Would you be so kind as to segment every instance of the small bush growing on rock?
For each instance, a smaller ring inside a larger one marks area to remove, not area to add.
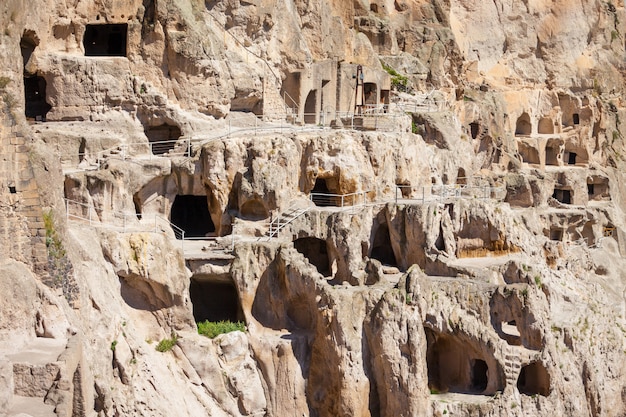
[[[176,344],[178,339],[176,334],[172,332],[171,338],[167,339],[164,339],[159,342],[155,349],[160,352],[166,352],[171,350]]]
[[[198,333],[207,337],[212,338],[216,337],[217,335],[231,332],[236,331],[246,331],[245,323],[241,322],[222,321],[216,322],[212,322],[207,320],[207,321],[197,323],[198,329]]]

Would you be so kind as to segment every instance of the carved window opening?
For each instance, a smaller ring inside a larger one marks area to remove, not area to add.
[[[374,13],[378,13],[378,5],[373,3],[370,6],[370,11],[372,11]]]
[[[208,321],[244,321],[244,316],[241,307],[237,290],[232,282],[212,281],[192,277],[189,289],[190,296],[193,306],[193,314],[196,322]]]
[[[480,127],[479,123],[475,122],[471,122],[473,123],[470,123],[470,131],[472,139],[476,139],[477,138],[480,131]]]
[[[309,262],[317,268],[318,272],[324,276],[331,276],[330,263],[326,243],[324,240],[312,237],[306,237],[304,238],[299,238],[293,242],[295,249],[308,259]]]
[[[557,189],[559,188],[555,189],[552,197],[558,201],[564,204],[571,204],[572,199],[571,190],[567,189]]]
[[[500,327],[501,333],[501,337],[506,340],[508,344],[516,346],[522,346],[521,334],[516,324],[516,320],[510,320],[509,322],[505,321],[501,323]]]
[[[569,152],[567,158],[568,164],[571,165],[575,165],[577,160],[577,154],[573,152]]]
[[[146,135],[151,145],[151,150],[154,155],[161,155],[166,154],[175,148],[176,142],[182,135],[182,133],[179,127],[175,125],[162,124],[158,126],[151,126],[146,128],[144,132]]]
[[[398,266],[392,246],[388,226],[383,224],[378,227],[372,245],[371,258],[376,259],[385,265],[394,266]]]
[[[535,362],[523,367],[520,372],[517,383],[517,388],[521,394],[532,395],[537,395],[548,396],[550,393],[550,375],[544,366],[540,362]]]
[[[86,26],[83,43],[85,50],[85,56],[118,56],[125,57],[127,54],[127,40],[128,24],[89,24]]]
[[[177,195],[171,209],[171,222],[176,226],[185,232],[185,238],[190,237],[204,237],[211,233],[215,232],[216,228],[211,218],[208,206],[207,196],[185,195]],[[177,230],[175,230],[177,238],[181,238]]]
[[[578,113],[574,113],[573,116],[573,124],[576,125],[580,124],[580,115]]]
[[[606,200],[610,198],[609,187],[609,182],[608,178],[597,176],[592,176],[587,178],[587,186],[588,196],[589,200]]]
[[[14,186],[9,186],[9,192],[12,194],[16,194],[17,190],[16,192],[16,187]]]
[[[550,227],[550,239],[554,241],[562,241],[563,239],[563,229],[561,228],[552,227],[551,229]]]

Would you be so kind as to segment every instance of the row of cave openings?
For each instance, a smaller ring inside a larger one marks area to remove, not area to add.
[[[506,378],[502,367],[494,360],[490,361],[454,334],[443,334],[429,328],[425,328],[427,343],[427,355],[428,385],[431,393],[455,393],[475,395],[491,395],[503,390]],[[520,367],[516,382],[517,389],[522,394],[532,396],[536,395],[547,396],[551,393],[551,380],[550,375],[545,366],[539,361],[535,361]],[[493,370],[489,368],[489,363],[497,369]]]
[[[531,136],[534,132],[536,126],[536,133],[540,135],[551,135],[557,133],[558,122],[549,117],[540,117],[535,125],[532,120],[530,115],[525,111],[518,118],[516,122],[515,133],[516,136]],[[563,113],[561,117],[561,125],[566,128],[578,126],[590,122],[592,115],[591,110],[585,109],[580,111],[576,110],[571,110],[574,106],[572,98],[565,96],[559,96],[561,107],[569,110]]]
[[[216,232],[216,227],[212,219],[210,214],[207,195],[177,195],[174,200],[171,210],[170,221],[185,232],[185,237],[204,237]],[[317,206],[322,207],[339,206],[341,203],[341,197],[331,193],[328,187],[326,179],[318,178],[313,189],[311,191],[313,203]],[[241,206],[239,216],[248,220],[262,220],[268,217],[268,210],[263,207],[259,207],[259,203],[251,201]],[[135,201],[136,212],[141,214],[141,207],[139,201]],[[349,203],[346,198],[344,204]],[[388,235],[387,231],[387,240],[389,240]]]
[[[595,201],[602,201],[610,199],[609,188],[609,182],[608,178],[596,176],[587,177],[587,186],[586,188],[588,200]],[[565,185],[559,185],[557,184],[553,191],[552,197],[563,204],[574,204],[575,200],[575,192],[571,186]]]

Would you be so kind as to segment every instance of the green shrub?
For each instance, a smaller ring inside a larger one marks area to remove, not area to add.
[[[381,61],[382,68],[391,76],[391,83],[392,87],[396,90],[405,92],[409,90],[408,85],[408,78],[400,74],[394,69],[390,66]]]
[[[245,323],[241,322],[222,321],[216,322],[212,322],[207,320],[207,321],[197,323],[198,329],[198,333],[207,337],[212,338],[216,337],[217,335],[231,332],[236,331],[246,331]]]
[[[155,349],[160,352],[166,352],[171,350],[176,344],[178,339],[176,334],[172,332],[171,338],[167,339],[164,339],[159,342]]]

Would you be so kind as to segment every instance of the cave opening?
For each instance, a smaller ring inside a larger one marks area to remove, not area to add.
[[[484,359],[473,357],[467,345],[458,338],[452,335],[442,334],[428,328],[424,328],[427,341],[427,352],[426,356],[428,375],[428,385],[431,391],[476,394],[481,394],[485,392],[489,384],[489,371],[487,363]]]
[[[24,76],[24,83],[25,105],[25,115],[28,120],[45,121],[47,113],[49,112],[52,107],[46,102],[46,82],[43,77],[35,76]]]
[[[470,123],[470,131],[472,139],[476,139],[478,136],[480,130],[480,126],[479,123],[475,122],[471,122],[473,123]]]
[[[214,233],[216,229],[210,215],[207,196],[189,195],[177,195],[172,206],[170,219],[173,224],[185,232],[185,237],[205,237],[207,234]],[[177,238],[180,238],[177,232]]]
[[[545,164],[548,165],[555,166],[559,165],[559,158],[561,150],[559,144],[550,143],[546,146],[545,155]]]
[[[304,238],[299,238],[293,242],[295,249],[308,259],[309,262],[316,267],[319,273],[326,277],[331,275],[330,266],[330,262],[328,254],[326,241],[313,237],[306,237]]]
[[[575,113],[572,115],[573,119],[573,124],[576,125],[580,124],[580,115],[577,113]]]
[[[487,363],[483,360],[479,359],[472,360],[471,375],[471,390],[475,392],[483,392],[487,388],[488,382],[488,367]]]
[[[550,375],[544,366],[538,362],[534,362],[521,368],[517,383],[517,388],[521,394],[530,395],[537,395],[548,396],[550,393]]]
[[[317,124],[317,90],[315,89],[309,92],[306,99],[304,109],[304,124]]]
[[[551,227],[550,230],[550,240],[557,241],[562,241],[563,239],[563,229],[559,227]]]
[[[538,133],[541,134],[553,134],[554,132],[554,124],[552,120],[552,119],[546,117],[539,119],[538,128]]]
[[[378,228],[374,237],[373,244],[372,242],[371,258],[376,259],[385,265],[393,266],[397,267],[398,266],[392,246],[388,226],[382,223]]]
[[[457,179],[456,183],[460,185],[467,185],[467,181],[466,172],[464,169],[465,168],[459,168],[457,172]]]
[[[118,56],[125,57],[127,54],[127,38],[128,26],[125,22],[121,24],[90,24],[86,25],[83,43],[85,50],[85,56]]]
[[[316,206],[325,207],[334,206],[336,205],[328,187],[326,179],[317,177],[313,188],[311,191],[311,197],[313,202]]]
[[[577,158],[577,154],[574,152],[569,152],[568,154],[568,158],[567,158],[569,166],[570,165],[575,165],[576,163]]]
[[[373,105],[377,104],[377,94],[378,88],[376,83],[375,83],[367,82],[369,83],[364,83],[363,89],[365,100],[365,104],[369,105]]]
[[[242,218],[249,220],[257,221],[269,218],[269,212],[262,200],[257,199],[253,199],[245,202],[241,207],[239,211]]]
[[[209,321],[244,321],[244,315],[241,307],[237,290],[232,282],[210,281],[191,278],[189,290],[190,296],[193,306],[193,314],[196,322]]]
[[[604,177],[596,176],[592,176],[587,178],[587,184],[588,198],[591,200],[602,200],[610,198],[609,187],[609,179]]]
[[[572,198],[571,194],[571,190],[567,189],[555,189],[553,194],[552,197],[558,201],[564,204],[571,204]]]
[[[540,164],[540,157],[539,152],[534,146],[521,142],[518,145],[518,150],[522,158],[523,162],[530,164]]]
[[[527,136],[531,135],[532,127],[528,113],[524,113],[517,119],[516,126],[515,135]]]
[[[154,155],[161,155],[166,154],[175,148],[176,142],[182,135],[181,129],[176,125],[162,124],[160,125],[147,127],[144,131],[151,145],[151,150]]]

